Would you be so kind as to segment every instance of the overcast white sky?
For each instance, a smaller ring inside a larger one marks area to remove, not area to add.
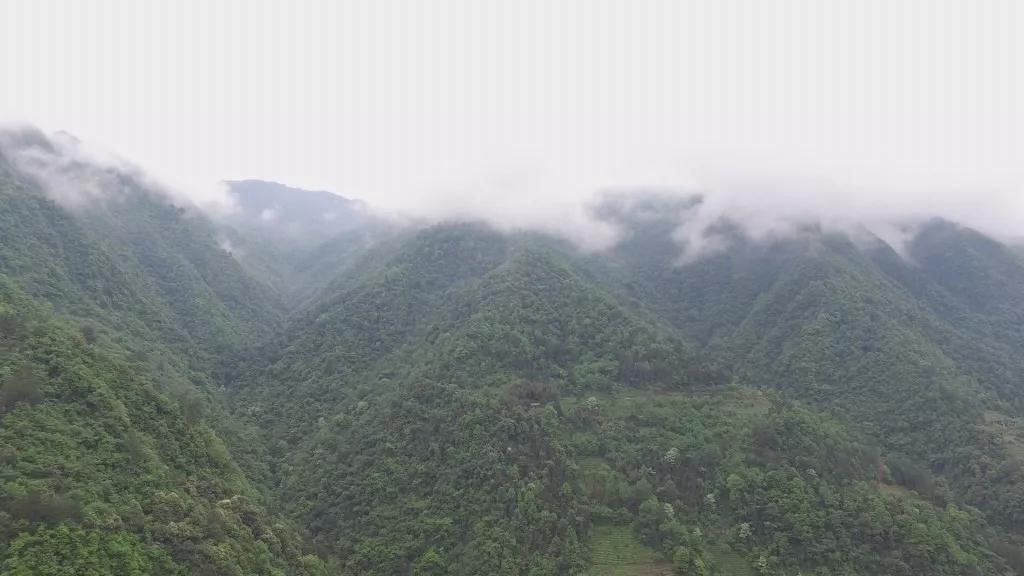
[[[571,227],[586,217],[578,207],[595,189],[611,186],[652,185],[692,187],[717,193],[716,211],[741,210],[765,221],[811,214],[837,219],[911,217],[934,211],[1012,237],[1024,221],[1024,3],[1016,0],[603,1],[599,0],[119,1],[4,0],[0,5],[0,120],[32,122],[47,131],[64,130],[111,150],[194,195],[208,194],[221,179],[261,178],[363,198],[379,206],[429,214],[500,214],[509,222]]]

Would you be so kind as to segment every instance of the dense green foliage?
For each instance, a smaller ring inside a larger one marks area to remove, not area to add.
[[[876,240],[863,249],[844,237],[811,230],[799,237],[760,244],[734,235],[730,248],[683,267],[668,265],[678,252],[666,237],[653,234],[635,236],[619,256],[629,274],[628,289],[653,305],[674,325],[706,343],[706,351],[728,361],[746,382],[784,390],[788,395],[828,409],[861,426],[889,450],[903,455],[909,466],[942,474],[941,480],[922,479],[936,498],[948,498],[944,480],[950,482],[962,499],[989,512],[990,517],[1018,532],[1021,528],[1024,476],[1008,434],[987,424],[993,419],[1003,423],[1021,414],[1018,387],[1024,368],[1018,334],[1010,335],[1015,302],[1019,304],[1024,283],[1014,283],[1023,270],[1018,256],[1004,247],[951,224],[936,221],[926,226],[909,246],[910,262]],[[979,311],[962,285],[947,287],[953,278],[972,278],[968,285],[989,286],[984,295],[972,297],[1000,308]],[[946,269],[970,261],[980,269],[952,274]],[[703,314],[704,309],[723,312]]]
[[[737,556],[763,573],[846,574],[929,574],[1000,573],[1002,561],[986,549],[990,535],[979,512],[954,506],[938,507],[907,491],[876,483],[883,464],[877,451],[840,423],[811,411],[736,388],[709,396],[667,395],[598,398],[595,403],[573,403],[569,414],[585,411],[586,418],[568,418],[571,446],[584,464],[581,485],[605,522],[631,521],[640,540],[663,551],[683,574],[724,574]]]
[[[117,187],[89,204],[66,207],[48,198],[45,183],[18,172],[5,160],[0,163],[0,460],[0,572],[18,574],[320,574],[324,562],[304,550],[300,533],[264,509],[265,497],[239,468],[221,437],[235,438],[236,451],[247,464],[258,451],[237,441],[250,433],[226,416],[214,393],[222,358],[262,337],[278,323],[279,309],[274,294],[249,278],[235,260],[217,246],[215,226],[199,214],[181,210],[158,191],[147,189],[129,174],[108,174]]]
[[[97,204],[68,211],[46,197],[30,183],[0,176],[0,269],[31,295],[50,301],[58,311],[91,320],[144,341],[169,345],[188,357],[207,360],[243,344],[252,344],[275,324],[280,313],[273,294],[247,277],[238,263],[216,244],[216,231],[205,218],[178,207],[157,192],[139,188]],[[132,180],[122,185],[137,186]]]
[[[1022,573],[1024,565],[1024,409],[1019,388],[1024,376],[1024,265],[1019,252],[947,222],[929,222],[898,252],[865,233],[845,235],[809,227],[778,238],[754,240],[726,221],[713,229],[710,253],[683,258],[673,233],[697,202],[659,199],[605,206],[600,213],[628,231],[612,251],[587,255],[544,235],[499,233],[479,224],[449,224],[418,231],[387,230],[353,212],[345,225],[320,220],[313,236],[268,227],[262,213],[286,200],[276,187],[227,224],[177,204],[133,172],[61,164],[89,190],[89,202],[74,203],[0,154],[0,572],[14,574],[529,574],[726,574],[961,575]],[[318,206],[354,207],[310,192],[301,205],[280,211],[296,222],[324,215]],[[44,156],[59,153],[39,134],[21,138]]]
[[[345,558],[350,573],[389,574],[411,569],[423,554],[442,555],[453,574],[579,573],[584,564],[577,532],[584,526],[569,469],[571,462],[556,438],[550,411],[536,409],[556,395],[559,384],[581,392],[624,385],[684,387],[706,374],[695,367],[685,343],[625,309],[549,249],[529,241],[520,243],[478,226],[460,226],[426,231],[382,266],[373,267],[365,279],[310,311],[269,369],[259,371],[237,393],[237,400],[271,438],[285,440],[273,450],[280,461],[280,498],[310,531],[319,547]]]
[[[260,499],[231,459],[223,443],[190,406],[173,401],[158,391],[143,369],[109,341],[87,339],[77,327],[55,318],[0,276],[0,380],[3,384],[0,427],[3,467],[0,473],[0,533],[5,546],[0,549],[0,565],[7,574],[262,574],[303,573],[297,538],[288,526],[273,523],[256,503]]]
[[[686,572],[701,563],[708,572],[741,565],[770,573],[798,570],[866,574],[1000,573],[1004,562],[989,550],[997,543],[983,516],[962,502],[919,461],[950,446],[968,446],[982,457],[1000,455],[975,424],[977,403],[964,397],[974,383],[956,380],[951,361],[934,347],[910,348],[919,332],[932,328],[917,310],[879,319],[876,302],[861,300],[875,288],[852,277],[829,278],[832,259],[801,261],[779,275],[794,286],[821,286],[779,304],[810,316],[826,304],[853,318],[866,317],[862,334],[845,327],[836,343],[798,318],[794,334],[767,328],[762,339],[749,318],[787,319],[764,295],[726,343],[712,345],[709,358],[737,358],[736,374],[859,419],[870,442],[839,422],[781,401],[773,413],[744,412],[722,399],[695,411],[687,395],[723,383],[722,371],[699,359],[687,338],[643,312],[638,298],[630,301],[573,262],[576,258],[534,238],[509,238],[475,227],[447,227],[426,231],[399,250],[373,255],[361,282],[343,283],[298,323],[268,367],[240,378],[237,396],[246,413],[279,440],[280,498],[321,547],[345,559],[351,573],[393,573],[411,569],[423,554],[443,554],[450,573],[474,574],[473,552],[486,534],[494,559],[525,549],[535,564],[505,566],[508,573],[566,573],[581,567],[575,551],[594,525],[634,523],[639,536]],[[560,403],[561,395],[580,397],[634,388],[640,412],[606,420],[589,415],[584,402]],[[845,357],[860,341],[903,353],[899,359]],[[810,386],[829,383],[804,374],[838,365],[848,370],[827,388]],[[539,512],[524,528],[522,493],[533,495]],[[666,470],[662,459],[675,442],[680,466]],[[680,521],[665,527],[664,503],[679,510]],[[881,378],[906,382],[908,387],[870,388]],[[711,515],[701,505],[713,493],[722,505]],[[493,517],[499,526],[481,534],[472,527]],[[876,422],[904,432],[884,437]],[[536,547],[528,534],[541,534],[547,547]],[[655,414],[642,410],[644,401],[660,405]],[[460,476],[462,462],[472,463],[472,475]],[[741,543],[734,534],[741,524],[749,531]],[[758,349],[776,340],[786,348]],[[536,452],[520,454],[518,446],[532,446]],[[972,460],[950,457],[951,466]],[[395,536],[384,546],[382,534]]]

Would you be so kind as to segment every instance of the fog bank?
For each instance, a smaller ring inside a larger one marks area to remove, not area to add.
[[[1024,5],[1013,0],[867,0],[862,2],[611,0],[443,1],[227,1],[214,4],[193,0],[155,5],[115,0],[90,3],[44,0],[0,5],[0,64],[6,72],[0,119],[35,122],[48,131],[63,130],[136,161],[149,175],[199,204],[231,208],[218,182],[254,178],[361,199],[383,212],[429,221],[475,216],[507,229],[535,228],[562,233],[591,248],[613,243],[617,231],[591,214],[596,198],[608,189],[652,188],[704,194],[706,200],[680,238],[698,239],[705,225],[728,213],[757,236],[810,219],[841,228],[860,223],[881,231],[935,215],[967,224],[1003,239],[1015,239],[1024,223],[1024,65]]]

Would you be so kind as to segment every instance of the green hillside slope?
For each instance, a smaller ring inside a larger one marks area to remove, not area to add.
[[[1024,265],[1018,252],[976,232],[942,221],[925,222],[899,251],[863,230],[840,232],[809,224],[775,236],[752,238],[741,225],[722,220],[694,255],[677,232],[700,201],[642,197],[598,208],[599,216],[625,228],[621,243],[606,252],[581,253],[562,240],[533,233],[501,233],[483,224],[455,223],[401,231],[367,219],[348,200],[275,186],[253,197],[239,220],[213,220],[168,195],[133,168],[93,163],[66,143],[27,130],[0,138],[0,566],[3,573],[476,575],[685,574],[1003,575],[1024,570],[1024,336]],[[351,211],[344,223],[323,218],[323,205]],[[287,216],[291,231],[272,228],[266,209]]]
[[[205,424],[197,407],[169,399],[115,342],[90,337],[24,295],[5,278],[0,276],[0,382],[0,443],[4,465],[0,474],[0,565],[4,574],[320,574],[321,562],[314,556],[305,556],[294,530],[268,516],[260,506],[259,494],[251,487],[216,434]]]

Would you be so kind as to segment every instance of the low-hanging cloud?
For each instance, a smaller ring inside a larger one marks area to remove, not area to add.
[[[1024,175],[983,170],[958,172],[940,163],[932,170],[909,174],[894,170],[892,164],[863,171],[836,171],[814,175],[812,163],[803,169],[758,169],[756,163],[737,162],[704,172],[699,190],[702,200],[679,226],[675,235],[690,257],[721,247],[711,230],[719,221],[728,220],[741,226],[749,237],[757,239],[794,233],[811,225],[824,230],[846,233],[855,240],[873,237],[884,241],[900,253],[919,225],[934,218],[942,218],[975,228],[1004,242],[1017,243],[1024,241]]]
[[[1018,55],[1024,53],[1024,6],[1014,0],[867,0],[860,2],[593,0],[490,2],[455,0],[438,5],[413,1],[266,3],[260,11],[239,0],[210,12],[200,0],[155,6],[120,1],[95,5],[39,0],[0,17],[19,24],[0,37],[0,60],[10,87],[0,103],[0,117],[39,123],[115,149],[197,204],[231,209],[221,181],[256,178],[362,199],[379,211],[428,222],[454,218],[483,218],[505,229],[531,228],[563,234],[596,250],[616,242],[621,228],[595,216],[592,207],[605,189],[656,189],[705,198],[676,235],[686,251],[715,249],[707,227],[727,215],[759,238],[810,222],[845,230],[866,227],[896,245],[915,222],[935,216],[955,220],[1005,240],[1017,241],[1024,222],[1024,71]],[[205,26],[194,26],[194,14],[202,10]]]
[[[78,210],[94,207],[102,207],[107,201],[116,201],[140,189],[163,195],[178,204],[195,204],[213,214],[219,214],[233,209],[233,201],[224,186],[209,187],[206,191],[197,194],[194,188],[169,186],[155,179],[144,170],[121,156],[90,143],[84,142],[73,135],[63,131],[47,134],[35,126],[24,124],[0,125],[0,156],[13,171],[18,179],[26,180],[56,202],[69,209]]]
[[[804,157],[797,166],[766,151],[761,156],[717,154],[714,161],[680,159],[674,167],[658,172],[640,169],[631,174],[628,168],[608,178],[601,160],[526,165],[518,164],[515,169],[493,171],[491,177],[431,191],[427,205],[396,207],[433,221],[455,218],[481,218],[503,229],[537,229],[568,237],[587,249],[605,249],[619,241],[625,226],[602,213],[602,205],[659,198],[664,201],[641,210],[672,210],[687,206],[674,234],[687,260],[724,246],[712,230],[726,220],[741,227],[750,238],[761,239],[794,233],[811,225],[824,230],[847,233],[856,239],[865,236],[878,237],[900,252],[918,225],[936,217],[967,225],[1005,242],[1024,243],[1024,172],[1013,166],[993,168],[969,161],[971,153],[934,159],[934,166],[921,167],[895,156],[873,165],[830,165],[827,150],[819,158]],[[647,150],[652,157],[660,152]]]
[[[938,217],[965,224],[1007,242],[1021,242],[1024,217],[1023,175],[1014,168],[1002,171],[967,165],[964,157],[938,163],[927,171],[907,172],[908,163],[890,160],[867,169],[826,167],[824,156],[787,167],[782,158],[714,155],[714,160],[679,157],[675,163],[663,158],[656,170],[651,160],[664,152],[646,148],[642,170],[630,159],[576,156],[538,160],[511,162],[473,177],[423,187],[416,196],[423,201],[370,206],[377,215],[417,226],[449,220],[484,220],[503,230],[537,230],[566,237],[587,250],[603,250],[616,244],[631,227],[668,218],[676,223],[673,236],[679,244],[683,263],[727,246],[714,229],[727,220],[755,240],[794,233],[811,225],[827,230],[880,238],[899,251],[920,223]],[[235,210],[234,197],[222,188],[212,192],[162,184],[136,165],[63,132],[47,135],[30,126],[0,129],[0,153],[21,174],[35,181],[49,197],[72,209],[95,205],[127,193],[134,186],[163,193],[177,202],[193,202],[216,218]],[[269,208],[260,214],[260,220],[271,225],[278,215]],[[615,209],[631,215],[628,223],[614,216]]]
[[[32,126],[18,126],[0,128],[0,154],[20,178],[27,179],[40,188],[52,199],[69,208],[80,208],[123,194],[127,187],[125,179],[139,172],[115,157],[101,154],[89,149],[71,135],[63,132],[47,135]]]

